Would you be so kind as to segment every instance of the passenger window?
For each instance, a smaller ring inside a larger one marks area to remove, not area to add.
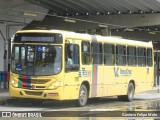
[[[104,64],[107,65],[114,65],[115,63],[115,48],[113,44],[104,44]]]
[[[146,66],[146,48],[138,48],[138,65],[141,66]]]
[[[118,45],[116,47],[116,64],[119,65],[126,65],[126,46]]]
[[[65,56],[66,70],[69,71],[79,70],[79,46],[75,44],[66,44],[65,47]]]
[[[153,65],[152,62],[152,50],[153,49],[149,48],[147,50],[147,64],[148,66],[152,66]]]
[[[93,42],[92,45],[92,52],[93,64],[102,64],[102,43]]]
[[[127,49],[127,57],[128,65],[133,66],[137,65],[136,52],[136,47],[128,46]]]
[[[91,64],[90,63],[90,57],[91,59],[90,54],[90,43],[85,41],[83,41],[81,45],[83,47],[81,48],[82,54],[82,64],[87,65]]]

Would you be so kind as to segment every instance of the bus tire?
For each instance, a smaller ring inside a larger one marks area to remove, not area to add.
[[[77,100],[77,105],[80,107],[82,107],[86,105],[87,104],[88,96],[88,91],[85,85],[82,84],[80,88],[78,102]]]
[[[130,82],[128,86],[128,89],[126,97],[125,95],[124,97],[126,101],[131,102],[133,100],[134,96],[134,90],[135,92],[133,83]]]

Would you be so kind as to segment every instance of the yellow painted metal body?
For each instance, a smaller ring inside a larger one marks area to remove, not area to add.
[[[33,89],[20,88],[14,87],[12,83],[11,82],[13,80],[18,82],[18,75],[11,72],[10,82],[9,86],[9,93],[11,97],[24,98],[42,99],[46,99],[67,100],[78,99],[79,93],[80,85],[85,81],[89,83],[89,98],[94,97],[125,95],[127,94],[128,85],[131,80],[134,81],[135,85],[135,93],[137,93],[152,89],[154,80],[153,67],[149,67],[127,66],[119,66],[113,65],[115,66],[97,65],[82,65],[81,44],[83,40],[91,42],[93,40],[92,39],[91,35],[86,34],[82,34],[71,32],[55,30],[25,30],[23,31],[19,31],[16,33],[30,33],[34,32],[39,33],[61,33],[63,37],[63,42],[62,46],[63,50],[62,65],[62,69],[60,73],[56,75],[46,76],[32,76],[31,80],[31,84],[34,86]],[[80,67],[79,71],[71,72],[65,72],[65,61],[64,57],[65,55],[65,51],[64,47],[66,42],[69,43],[79,44],[80,58]],[[151,48],[153,49],[152,43],[148,42],[142,42],[130,40],[120,39],[122,38],[96,36],[97,42],[116,44],[124,45],[129,46],[143,47],[147,48]],[[49,89],[49,86],[55,82],[60,81],[57,88],[55,89]],[[120,73],[122,70],[122,72],[127,70],[131,70],[133,74],[129,74],[125,75]],[[82,75],[80,78],[79,74],[83,71],[86,72],[88,76]],[[119,77],[115,77],[115,71],[113,71],[117,69],[119,69],[118,71]],[[96,77],[96,83],[92,78]],[[33,45],[37,45],[37,43],[32,43]],[[147,70],[149,70],[149,72],[147,75]],[[28,44],[30,43],[25,43]]]

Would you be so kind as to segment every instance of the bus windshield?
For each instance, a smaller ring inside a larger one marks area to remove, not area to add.
[[[62,63],[62,47],[59,45],[25,45],[15,44],[13,45],[12,56],[12,62],[11,69],[13,73],[24,75],[36,75],[34,76],[43,75],[53,75],[57,74],[61,71]]]

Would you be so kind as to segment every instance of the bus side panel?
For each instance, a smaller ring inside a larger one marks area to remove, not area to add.
[[[146,80],[147,84],[146,86],[148,86],[147,89],[148,90],[153,89],[154,83],[154,69],[155,71],[154,66],[154,52],[153,51],[154,51],[152,47],[152,62],[151,65],[147,67],[146,71],[147,77],[147,82]],[[148,58],[147,60],[147,64],[149,64]],[[148,53],[147,54],[148,56]],[[151,56],[150,55],[150,57],[151,57]]]
[[[126,87],[127,83],[127,77],[128,75],[127,70],[127,66],[118,66],[114,68],[115,78],[115,91],[116,91],[115,95],[126,95],[127,91],[127,85]]]
[[[103,96],[111,96],[116,94],[116,91],[114,90],[115,88],[114,84],[115,86],[115,80],[114,67],[112,66],[104,66],[104,74],[103,72],[104,76],[104,83],[103,81],[104,85],[103,83],[104,87],[103,92]]]
[[[135,93],[137,93],[141,92],[146,91],[146,85],[145,87],[146,77],[146,67],[136,67],[133,71],[133,73],[135,77],[136,84],[135,89]]]
[[[79,89],[79,83],[78,72],[67,72],[69,73],[65,73],[64,86],[64,90],[63,94],[64,100],[75,99],[79,98],[78,97]]]
[[[79,76],[80,85],[84,83],[84,81],[86,85],[86,82],[90,85],[85,87],[88,87],[88,92],[89,96],[87,97],[91,98],[92,96],[93,91],[92,90],[92,66],[90,65],[81,65],[81,70],[80,68],[78,75],[79,75],[78,78]]]
[[[138,91],[136,90],[140,88],[137,88],[138,83],[139,85],[138,77],[139,79],[138,73],[139,75],[139,71],[137,71],[138,67],[136,66],[128,66],[128,70],[129,72],[127,76],[127,80],[126,87],[127,87],[126,91],[127,93],[129,82],[132,81],[133,81],[135,86],[134,85],[135,89],[135,92]]]
[[[93,65],[92,68],[92,97],[102,97],[103,91],[103,66],[99,65]]]
[[[154,68],[152,67],[147,67],[147,71],[146,69],[147,74],[147,78],[146,82],[147,90],[149,90],[153,88],[154,82]]]

